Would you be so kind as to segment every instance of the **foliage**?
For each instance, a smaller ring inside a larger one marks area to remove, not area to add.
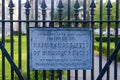
[[[53,80],[51,79],[52,73],[52,72],[53,71],[50,70],[46,71],[46,80]],[[54,71],[54,80],[58,80],[59,72],[59,70],[55,70],[57,71]],[[43,80],[43,76],[41,75],[43,75],[43,71],[38,71],[38,74],[41,76],[38,76],[38,80]],[[32,71],[30,73],[31,76],[30,77],[31,80],[35,80],[35,73],[36,72]],[[26,71],[24,74],[23,72],[24,79],[27,80],[27,78],[26,73],[27,75]],[[19,80],[16,74],[15,76],[15,80]]]
[[[66,0],[64,3],[63,1],[63,5],[64,5],[62,18],[63,20],[67,20],[68,14],[68,5],[67,7],[68,4]],[[75,15],[75,11],[74,7],[75,3],[75,0],[73,0],[71,1],[70,14],[71,20],[74,20]],[[56,20],[59,19],[59,13],[57,8],[55,11],[55,18]],[[80,2],[79,0],[80,6],[83,6],[83,2],[81,0]]]
[[[102,42],[107,42],[107,36],[102,36]],[[110,42],[115,42],[115,36],[110,36]],[[95,41],[100,42],[100,40],[99,36],[95,36]],[[120,35],[118,38],[119,42],[120,40]]]
[[[105,56],[107,56],[107,44],[108,43],[104,42],[102,44],[102,54]],[[111,55],[115,48],[115,45],[112,41],[110,44],[110,55]],[[95,42],[94,45],[94,50],[99,53],[99,42]],[[117,56],[117,59],[120,63],[120,51]]]
[[[102,36],[102,52],[104,56],[107,56],[107,36]],[[111,55],[114,50],[115,48],[115,37],[114,36],[110,36],[110,53]],[[95,36],[95,40],[96,42],[94,44],[94,50],[98,52],[99,52],[99,44],[100,40],[99,36]],[[120,53],[119,51],[117,58],[120,63]],[[120,40],[120,35],[118,38],[119,42]]]
[[[95,11],[94,20],[100,20],[100,17],[102,17],[102,20],[108,20],[107,8],[106,7],[107,3],[103,3],[102,8],[102,12],[100,12],[100,2],[97,2],[96,5]],[[111,11],[110,20],[115,20],[116,18],[116,3],[114,1],[112,4],[113,8],[112,6]],[[111,22],[113,23],[110,23],[110,27],[115,28],[115,23]],[[106,23],[104,23],[102,24],[103,28],[106,28],[108,24]],[[98,23],[95,23],[95,26],[96,28],[100,26],[99,25]],[[100,13],[102,13],[102,16],[100,16]]]
[[[9,43],[11,40],[8,38],[6,38],[5,41],[7,43]],[[1,37],[0,40],[1,41],[2,41]],[[15,43],[15,40],[14,41]]]

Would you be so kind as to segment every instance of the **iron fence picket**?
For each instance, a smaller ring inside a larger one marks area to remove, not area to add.
[[[22,36],[21,31],[22,28],[20,27],[22,26],[22,22],[19,22],[18,25],[18,56],[19,54],[18,59],[18,66],[20,71],[22,72],[22,39],[21,34]],[[21,11],[22,7],[21,9],[21,0],[19,0],[18,3],[18,20],[21,20],[21,15],[22,17]]]
[[[2,54],[2,80],[5,80],[5,56]],[[4,21],[2,22],[2,43],[3,43],[3,45],[5,46],[5,22]],[[2,20],[5,20],[5,6],[4,5],[5,5],[5,0],[2,0]],[[3,53],[3,52],[2,52]]]
[[[27,32],[26,39],[27,44],[26,42],[27,48],[27,80],[30,80],[30,61],[29,58],[30,60],[29,55],[30,57],[29,52],[29,24],[30,26],[29,22],[26,22],[26,28]],[[30,7],[31,7],[29,2],[30,1],[26,0],[25,6],[23,7],[27,8],[25,10],[26,14],[25,12],[26,16],[26,21],[30,20],[29,19],[30,11]]]
[[[92,31],[92,35],[94,35],[94,14],[96,13],[94,13],[96,6],[95,2],[93,1],[95,0],[92,0],[90,6],[91,12],[90,16],[91,14],[91,19],[93,22],[91,24]],[[92,49],[92,64],[93,66],[91,70],[91,80],[94,80],[94,49],[93,47]],[[91,38],[93,39],[92,42],[92,46],[94,47],[94,36]]]
[[[54,22],[52,22],[54,19],[54,11],[55,13],[54,8],[54,0],[51,0],[51,22],[49,22],[49,27],[54,27]],[[51,80],[54,80],[55,74],[54,70],[51,70]]]
[[[47,9],[46,1],[44,0],[42,0],[41,9],[42,7],[42,20],[46,21],[44,20],[46,20],[46,7]],[[43,70],[43,80],[46,80],[46,70]],[[46,27],[46,23],[47,22],[43,22],[43,27]]]
[[[88,0],[84,0],[83,3],[83,20],[86,20],[86,12],[87,14],[86,9],[86,1]],[[83,80],[86,80],[86,70],[83,70]],[[86,27],[86,23],[83,23],[83,27]]]
[[[71,0],[68,0],[68,9],[67,7],[68,13],[67,11],[68,16],[68,20],[71,20]],[[71,71],[69,70],[67,70],[67,80],[71,80],[70,77]],[[67,27],[71,27],[71,23],[69,22],[68,21]]]
[[[75,11],[75,20],[78,20],[79,11],[80,5],[78,1],[79,0],[76,0],[74,7],[75,8],[74,13]],[[75,80],[78,80],[78,70],[75,70]],[[76,28],[78,28],[78,22],[76,22],[75,25]]]
[[[13,43],[14,38],[13,35],[14,37],[13,32],[13,22],[10,22],[10,49],[11,57],[13,60],[14,62],[14,41]],[[10,0],[8,7],[9,7],[10,20],[13,20],[13,16],[14,12],[12,11],[14,11],[13,7],[15,7],[12,0]],[[11,80],[14,80],[14,70],[12,66],[11,67]]]
[[[99,49],[99,74],[101,72],[102,68],[102,34],[103,30],[102,32],[103,28],[102,27],[103,23],[101,23],[103,22],[99,23],[100,28],[99,33],[100,31],[99,41],[100,39],[99,46],[100,46]],[[103,18],[102,14],[103,16],[103,0],[100,0],[100,20],[101,22]]]
[[[107,24],[107,61],[109,59],[110,53],[110,24],[112,23],[108,22]],[[108,21],[112,18],[111,17],[110,14],[111,16],[111,11],[112,5],[110,0],[108,0],[106,7],[107,9],[107,17]],[[107,72],[107,80],[110,80],[110,69],[108,69]]]
[[[38,20],[38,0],[35,0],[35,20]],[[38,80],[38,70],[35,70],[35,80]],[[35,22],[35,27],[38,27],[38,22]]]
[[[62,21],[63,10],[64,6],[62,0],[59,0],[58,7],[57,5],[58,10],[59,20],[59,27],[63,27],[61,20]],[[62,70],[59,70],[59,80],[62,80]]]
[[[118,70],[117,69],[117,64],[118,66],[117,61],[117,57],[116,55],[114,62],[114,80],[118,80],[117,77]],[[119,23],[117,22],[114,24],[116,25],[115,30],[115,49],[118,43],[118,31]],[[119,20],[119,0],[116,0],[116,20]]]

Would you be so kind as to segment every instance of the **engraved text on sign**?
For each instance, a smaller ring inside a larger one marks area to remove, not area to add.
[[[91,28],[84,29],[74,28],[30,28],[30,63],[30,68],[33,70],[62,70],[79,69],[92,69],[92,32]]]

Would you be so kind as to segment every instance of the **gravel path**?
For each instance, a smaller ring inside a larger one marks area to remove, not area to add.
[[[94,64],[95,64],[94,68],[95,66],[94,70],[95,76],[94,75],[95,80],[96,80],[97,77],[99,73],[99,56],[95,55],[94,58]],[[110,67],[110,80],[114,80],[114,63],[113,61]],[[90,79],[91,77],[91,73],[90,75],[91,71],[87,70],[89,71],[86,72],[87,74],[86,80],[92,80]],[[79,75],[78,78],[79,76],[78,80],[83,80],[82,76],[83,78],[82,72],[83,74],[83,71],[79,71],[78,74]],[[71,80],[75,80],[75,71],[72,70],[71,73]],[[118,75],[117,73],[118,77],[117,79],[120,80],[120,63],[118,63]],[[102,61],[103,63],[103,68],[106,62],[106,58],[103,57]],[[106,80],[106,74],[105,74],[102,80]]]

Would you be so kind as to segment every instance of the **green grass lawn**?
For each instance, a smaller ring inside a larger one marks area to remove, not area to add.
[[[24,74],[24,78],[26,78],[27,63],[27,59],[25,58],[27,58],[26,53],[26,46],[27,48],[26,43],[26,36],[24,36],[26,35],[22,36],[22,54],[21,52],[22,58],[22,74]],[[14,36],[14,61],[17,66],[18,66],[18,36]],[[6,61],[5,64],[5,74],[6,78],[5,76],[6,80],[10,80],[11,74],[11,67],[7,60],[4,61]],[[9,43],[10,37],[6,37],[7,41],[5,44],[5,48],[6,48],[9,54],[10,54],[10,41]],[[1,66],[2,62],[2,56],[0,51],[0,80],[3,80],[1,79],[2,77],[2,64]],[[51,71],[45,71],[48,73],[46,75],[48,80],[50,80],[51,76]],[[31,76],[30,74],[30,76],[31,80],[34,80],[34,71],[30,71]],[[42,71],[40,71],[38,72],[40,76],[38,76],[39,80],[43,80],[42,77],[43,73],[42,75]],[[54,80],[57,80],[58,75],[58,71],[55,71],[55,74],[56,78],[55,76],[56,79]],[[15,80],[19,80],[18,79],[15,75]],[[62,76],[66,76],[65,70],[64,72],[65,74]],[[66,80],[65,78],[64,80]]]
[[[26,36],[22,36],[22,54],[21,52],[22,58],[22,71],[23,73],[26,72],[26,64],[27,66],[26,61],[27,61],[26,58]],[[18,67],[18,36],[14,36],[14,61]],[[5,73],[6,79],[6,80],[10,80],[10,71],[11,69],[10,65],[6,59],[5,62],[5,68],[6,72],[5,70],[6,75]],[[7,41],[5,44],[5,48],[7,49],[8,53],[10,53],[10,42]],[[1,68],[2,70],[2,65],[0,67],[0,80],[1,80],[2,71]],[[2,57],[1,56],[2,56],[0,51],[0,63],[1,65],[2,63],[2,59],[1,61]],[[7,37],[5,38],[9,40],[10,38],[11,37]]]

